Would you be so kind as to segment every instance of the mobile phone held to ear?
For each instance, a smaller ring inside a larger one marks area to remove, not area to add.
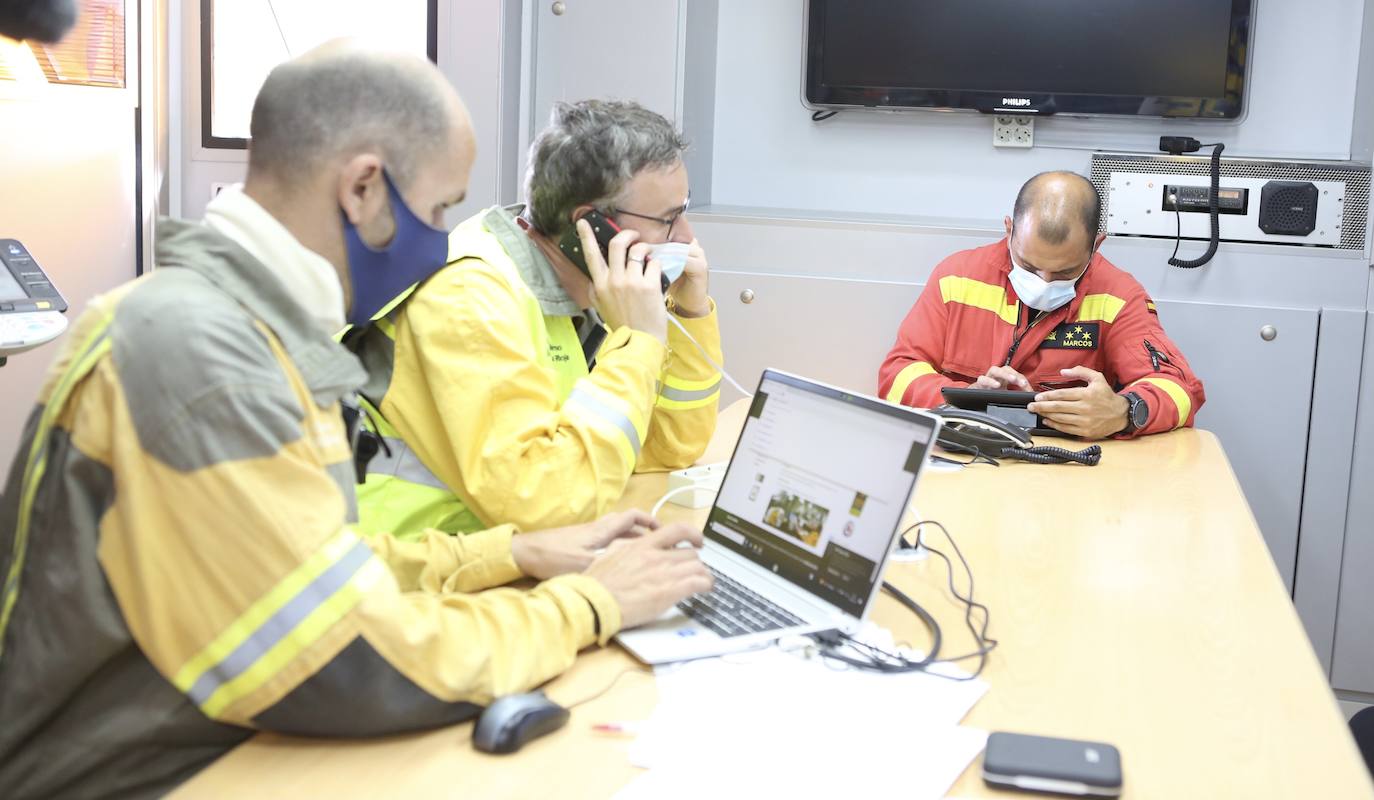
[[[1110,744],[1011,733],[995,732],[989,736],[983,761],[983,779],[988,785],[1006,789],[1074,796],[1115,798],[1120,796],[1123,780],[1120,752]]]
[[[596,210],[592,210],[580,218],[587,221],[600,248],[603,260],[608,260],[608,248],[611,241],[622,229],[614,222]],[[559,248],[579,270],[591,278],[590,273],[582,248],[582,242],[575,223],[560,239],[558,244]]]
[[[623,229],[613,221],[598,211],[592,210],[580,218],[587,221],[599,246],[603,260],[609,261],[608,249],[611,240]],[[590,271],[584,255],[580,236],[576,224],[559,239],[558,247],[578,269],[590,278]],[[666,276],[662,276],[662,291],[666,294],[670,284]]]

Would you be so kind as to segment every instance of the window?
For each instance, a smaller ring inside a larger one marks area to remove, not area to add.
[[[81,85],[120,88],[126,87],[126,27],[125,0],[81,0],[76,24],[59,43],[0,41],[0,80],[38,80],[40,76],[50,84]]]
[[[384,4],[373,0],[201,0],[201,65],[202,143],[205,148],[244,149],[247,145],[252,105],[260,87],[273,67],[331,39],[347,36],[360,38],[387,47],[411,51],[437,61],[437,0],[389,0]]]

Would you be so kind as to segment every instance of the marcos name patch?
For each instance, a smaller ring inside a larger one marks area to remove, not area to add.
[[[1093,322],[1071,322],[1058,325],[1045,339],[1040,346],[1041,349],[1097,349],[1100,334],[1099,323]]]

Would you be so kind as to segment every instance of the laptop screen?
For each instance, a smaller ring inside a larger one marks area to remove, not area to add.
[[[861,616],[878,580],[922,463],[931,446],[936,421],[922,414],[769,370],[764,373],[704,532],[707,538],[751,560],[854,616]]]

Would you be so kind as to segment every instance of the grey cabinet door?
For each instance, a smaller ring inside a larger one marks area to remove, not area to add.
[[[675,0],[561,0],[562,14],[554,14],[554,0],[531,0],[534,44],[530,130],[531,136],[546,126],[554,101],[573,101],[590,98],[631,99],[671,119],[675,118],[678,99],[679,2]]]
[[[832,279],[711,270],[711,292],[717,303],[727,370],[751,392],[763,368],[773,367],[867,394],[876,393],[878,368],[894,341],[899,324],[918,298],[922,286],[914,284]],[[728,389],[721,401],[728,404],[740,395]],[[740,297],[747,291],[753,302],[745,303]]]
[[[1374,694],[1374,314],[1368,314],[1366,323],[1365,344],[1348,512],[1343,553],[1332,668],[1333,688]]]
[[[1203,382],[1207,399],[1196,419],[1197,426],[1217,433],[1286,585],[1292,592],[1316,355],[1319,312],[1314,310],[1161,301],[1157,303],[1162,324]],[[1272,326],[1277,334],[1270,342],[1260,336],[1263,326]]]

